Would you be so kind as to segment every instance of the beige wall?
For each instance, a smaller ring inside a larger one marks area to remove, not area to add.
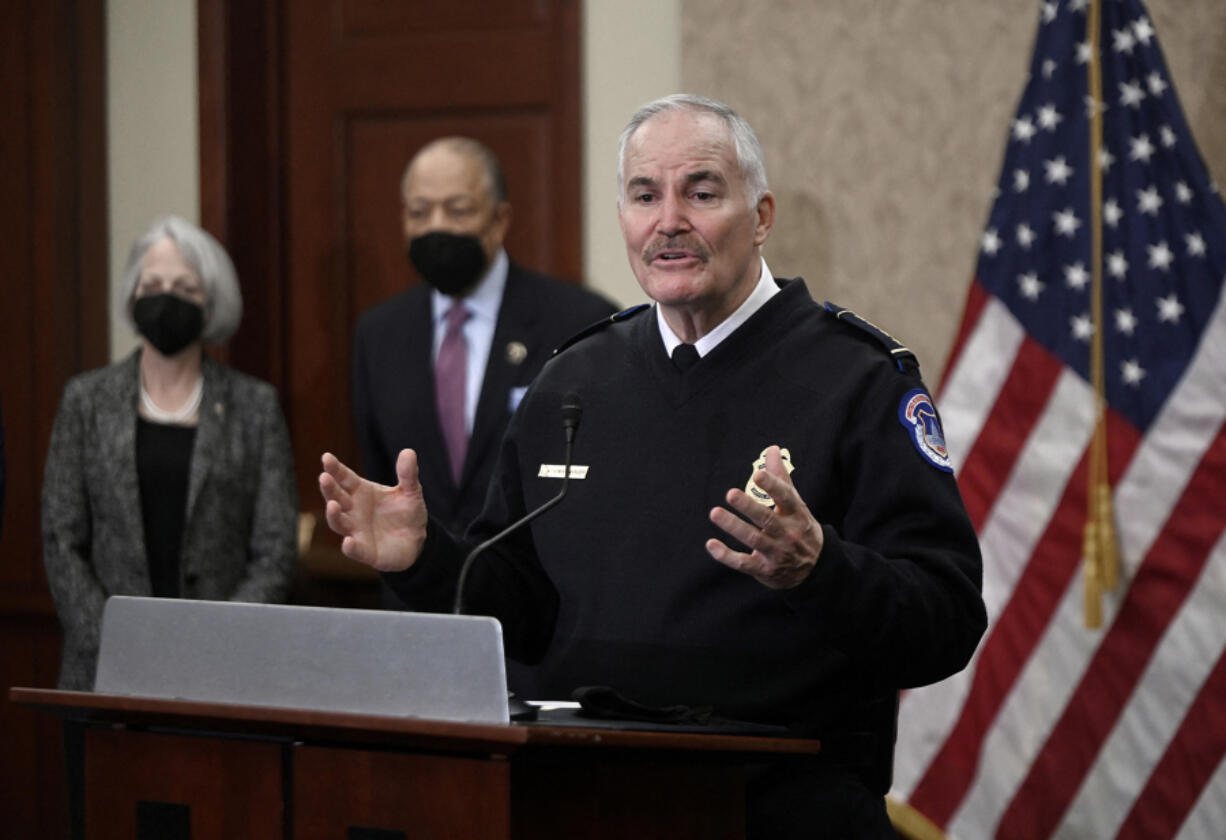
[[[681,82],[681,0],[587,0],[584,5],[584,75],[585,270],[587,282],[626,307],[646,299],[628,267],[617,217],[616,158],[619,135],[631,113],[641,104],[677,91]]]
[[[765,251],[773,272],[805,276],[815,297],[850,306],[915,348],[934,388],[945,361],[975,265],[979,232],[989,211],[1009,124],[1026,79],[1039,7],[1037,0],[772,0],[682,0],[682,81],[689,89],[727,101],[758,129],[778,205],[776,226]],[[1218,0],[1151,0],[1147,4],[1190,123],[1211,172],[1226,177],[1226,4]]]
[[[157,215],[172,212],[196,223],[199,219],[196,15],[196,0],[108,0],[106,5],[109,222],[112,291],[122,272],[131,244]],[[127,355],[137,340],[126,324],[112,320],[111,358]]]
[[[1036,0],[584,0],[584,165],[586,270],[590,283],[626,305],[642,299],[627,266],[616,220],[614,176],[616,136],[634,106],[680,88],[725,99],[747,117],[760,133],[780,210],[766,254],[777,274],[806,276],[816,297],[854,307],[916,348],[933,383],[945,360],[974,266],[979,229],[986,217],[1010,119],[1024,82],[1037,16]],[[199,213],[196,106],[195,0],[109,0],[107,6],[112,268],[117,277],[129,244],[154,214],[169,209],[196,220]],[[1226,174],[1226,4],[1221,0],[1150,0],[1148,6],[1191,126],[1212,173]],[[111,347],[117,355],[131,347],[130,333],[115,328]]]

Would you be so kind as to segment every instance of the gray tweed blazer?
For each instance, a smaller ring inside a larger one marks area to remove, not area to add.
[[[123,361],[73,377],[66,385],[53,428],[42,489],[42,523],[45,571],[64,635],[59,687],[91,691],[95,675],[102,608],[109,594],[150,595],[151,585],[144,541],[135,452],[139,379],[139,349]],[[184,598],[270,602],[285,600],[295,562],[298,503],[289,436],[275,390],[270,385],[205,358],[203,396],[191,462],[180,571],[180,590]]]

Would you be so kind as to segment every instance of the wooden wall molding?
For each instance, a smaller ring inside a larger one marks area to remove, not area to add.
[[[61,739],[55,722],[8,703],[9,686],[54,686],[59,654],[59,630],[43,573],[39,516],[43,466],[53,420],[65,382],[72,374],[107,363],[108,347],[108,278],[104,32],[104,0],[13,0],[0,5],[0,105],[4,122],[0,175],[5,193],[0,215],[6,246],[0,250],[0,283],[4,284],[4,304],[0,309],[0,401],[5,429],[6,493],[0,549],[0,745],[0,806],[6,837],[63,837],[65,809]]]

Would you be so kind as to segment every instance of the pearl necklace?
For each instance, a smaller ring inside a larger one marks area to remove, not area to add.
[[[199,376],[187,401],[179,409],[172,411],[167,411],[162,409],[155,404],[146,389],[142,380],[140,388],[140,396],[142,404],[150,419],[158,423],[171,424],[183,424],[196,414],[201,404],[203,388],[203,377]]]

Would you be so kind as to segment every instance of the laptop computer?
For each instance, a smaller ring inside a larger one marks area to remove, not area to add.
[[[113,596],[105,604],[95,691],[100,693],[483,723],[508,723],[508,700],[501,627],[494,618],[427,613]]]

